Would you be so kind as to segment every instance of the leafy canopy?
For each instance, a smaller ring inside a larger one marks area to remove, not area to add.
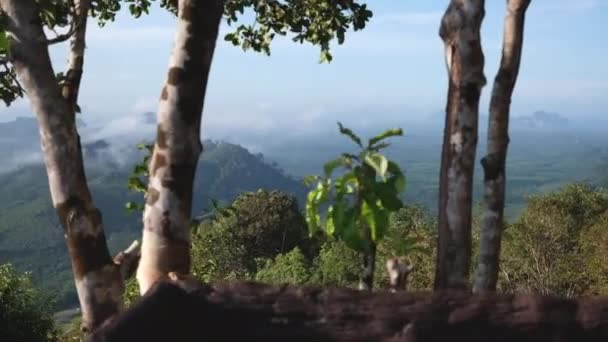
[[[390,145],[384,141],[388,138],[403,135],[402,129],[390,129],[370,139],[366,146],[354,132],[338,123],[340,133],[350,138],[360,149],[358,155],[344,153],[339,157],[326,163],[324,167],[324,175],[307,177],[305,181],[309,185],[316,184],[309,193],[307,199],[305,216],[311,236],[316,234],[322,226],[326,234],[342,240],[351,248],[360,252],[364,252],[369,248],[368,239],[375,243],[382,238],[388,227],[389,214],[400,209],[403,205],[400,195],[405,188],[405,177],[397,164],[387,158],[379,152]],[[319,212],[321,206],[329,203],[323,223]],[[343,173],[333,180],[332,175],[338,169],[343,169]],[[369,237],[367,232],[369,228]]]
[[[335,40],[340,44],[344,44],[346,32],[352,28],[355,32],[364,29],[372,14],[367,5],[356,0],[225,0],[224,16],[227,24],[233,30],[224,36],[224,40],[240,47],[245,51],[250,50],[270,55],[270,46],[276,36],[290,36],[294,42],[307,43],[320,47],[320,62],[331,62],[330,43]],[[157,1],[160,7],[173,13],[177,14],[177,0],[92,0],[89,15],[97,20],[98,25],[102,27],[115,20],[117,13],[126,6],[133,17],[137,18],[149,13],[153,3]],[[57,0],[37,0],[42,24],[49,31],[54,33],[55,37],[48,39],[49,44],[66,41],[75,30],[73,1]],[[0,98],[8,106],[19,97],[23,97],[24,91],[18,81],[13,67],[10,62],[10,40],[6,31],[6,20],[0,12]],[[59,84],[65,76],[60,72],[57,76]],[[67,31],[60,35],[57,31]]]

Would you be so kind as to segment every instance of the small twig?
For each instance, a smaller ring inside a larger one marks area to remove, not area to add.
[[[76,16],[76,7],[74,1],[71,1],[72,6],[71,7],[71,12],[72,20],[70,24],[70,30],[64,34],[59,34],[52,28],[50,28],[57,36],[51,39],[47,39],[46,44],[51,45],[67,41],[67,40],[73,36],[76,31],[80,28],[79,21],[80,18]],[[86,13],[83,15],[87,15]]]
[[[139,262],[140,256],[140,244],[136,239],[127,249],[118,253],[114,258],[114,263],[119,267],[121,275],[124,281],[128,280],[134,273],[137,268]]]

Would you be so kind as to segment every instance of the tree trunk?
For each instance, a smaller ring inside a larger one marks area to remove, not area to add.
[[[179,0],[178,27],[172,54],[170,59],[168,76],[162,90],[157,117],[158,125],[156,142],[149,169],[150,178],[143,218],[144,224],[143,232],[142,253],[137,275],[141,293],[145,293],[153,283],[161,279],[166,279],[169,273],[188,274],[190,270],[190,254],[191,232],[190,221],[192,197],[192,187],[199,155],[203,151],[200,139],[200,127],[206,86],[223,10],[223,0],[200,1],[190,0]]]
[[[119,269],[110,256],[104,234],[101,215],[92,202],[83,167],[80,143],[76,129],[73,107],[71,103],[62,96],[50,60],[47,43],[38,14],[38,8],[33,0],[0,0],[2,11],[6,14],[7,28],[11,38],[10,60],[23,84],[38,121],[42,147],[53,205],[65,230],[65,237],[72,263],[75,281],[83,316],[83,328],[86,332],[94,329],[107,318],[119,312],[122,302],[123,283]]]
[[[74,33],[70,40],[70,50],[68,56],[68,70],[66,74],[66,78],[62,87],[62,95],[73,107],[73,113],[76,114],[77,110],[77,102],[79,90],[83,72],[85,45],[86,47],[86,33],[88,13],[91,5],[91,0],[73,0],[74,8],[74,24],[76,28]]]
[[[579,341],[608,341],[608,298],[591,298],[575,300],[523,295],[472,295],[461,292],[437,292],[432,294],[397,292],[370,292],[345,289],[324,289],[295,286],[272,286],[243,282],[211,285],[158,283],[130,310],[122,314],[95,333],[92,341],[422,341],[512,342]]]
[[[484,211],[481,223],[479,258],[474,287],[474,292],[495,291],[499,272],[499,261],[504,212],[506,173],[505,170],[507,151],[509,141],[508,132],[509,117],[511,98],[519,70],[523,43],[525,14],[531,0],[508,0],[507,5],[507,12],[505,20],[502,55],[499,71],[495,77],[490,105],[486,156],[481,161],[484,172]]]
[[[372,241],[370,236],[369,238],[368,245],[369,250],[363,253],[362,259],[363,263],[363,269],[361,278],[359,286],[359,289],[369,291],[373,290],[375,268],[376,254],[376,244]]]
[[[446,111],[446,118],[440,175],[438,222],[438,254],[434,289],[467,289],[468,285],[471,253],[471,219],[473,175],[477,141],[479,98],[486,81],[483,73],[484,59],[480,39],[480,28],[485,13],[483,0],[452,0],[442,19],[440,35],[444,42],[449,83]]]

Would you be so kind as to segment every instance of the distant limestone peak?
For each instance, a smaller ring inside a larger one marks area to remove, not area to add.
[[[514,128],[527,129],[561,129],[569,127],[569,120],[560,114],[548,112],[546,111],[540,110],[535,112],[530,115],[515,117],[512,118],[511,122]]]

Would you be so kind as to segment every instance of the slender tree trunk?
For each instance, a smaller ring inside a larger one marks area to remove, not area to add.
[[[78,95],[83,72],[84,58],[86,43],[86,33],[88,13],[91,5],[91,0],[73,0],[75,13],[74,14],[74,24],[76,29],[70,40],[70,48],[68,56],[68,69],[65,81],[62,87],[62,95],[73,107],[73,113],[76,114]]]
[[[141,294],[145,293],[152,284],[161,279],[166,279],[169,273],[186,274],[190,273],[190,255],[191,233],[190,221],[192,197],[192,187],[199,155],[203,151],[200,139],[200,126],[207,82],[223,10],[223,1],[219,0],[197,1],[193,0],[179,0],[178,26],[173,51],[170,59],[168,75],[161,94],[157,118],[158,122],[157,137],[149,169],[150,177],[146,203],[143,218],[144,224],[143,233],[142,254],[137,274]]]
[[[365,252],[362,257],[363,265],[363,270],[359,287],[362,290],[371,291],[373,288],[375,268],[376,254],[376,244],[370,239],[368,245],[369,251]]]
[[[361,223],[364,234],[366,240],[367,250],[362,253],[362,267],[363,265],[359,286],[359,290],[372,291],[373,287],[374,279],[376,255],[376,244],[372,239],[370,227],[363,219]],[[362,194],[366,192],[365,183],[361,179],[359,182],[360,186],[359,193],[356,202],[357,207],[362,210],[363,199]],[[366,178],[371,178],[375,177],[375,170],[370,166],[365,163],[362,167]]]
[[[519,70],[523,43],[525,14],[531,0],[508,0],[507,5],[507,13],[505,18],[502,56],[499,70],[495,78],[491,97],[486,156],[481,160],[484,172],[484,202],[485,206],[481,225],[479,258],[474,287],[474,292],[495,291],[499,272],[499,261],[504,212],[506,174],[505,170],[507,151],[509,141],[508,132],[509,117],[511,98]]]
[[[483,0],[452,0],[442,19],[440,35],[444,42],[449,83],[446,111],[446,119],[440,176],[439,203],[439,222],[438,253],[435,282],[435,289],[467,289],[468,285],[471,253],[471,219],[473,175],[477,141],[479,97],[486,81],[483,73],[484,61],[480,38],[480,28],[485,13]]]
[[[94,207],[86,181],[72,103],[76,95],[63,97],[58,85],[50,60],[47,43],[38,14],[38,9],[34,0],[0,0],[0,5],[6,16],[7,26],[11,39],[10,61],[15,67],[25,89],[38,121],[42,147],[53,205],[65,230],[65,237],[72,263],[75,281],[83,316],[83,328],[85,332],[93,330],[109,317],[119,312],[122,304],[123,282],[120,269],[110,256],[104,234],[101,213]],[[88,1],[81,1],[81,11],[88,7]],[[84,45],[84,35],[73,39],[81,40]],[[124,253],[120,261],[126,260]]]

